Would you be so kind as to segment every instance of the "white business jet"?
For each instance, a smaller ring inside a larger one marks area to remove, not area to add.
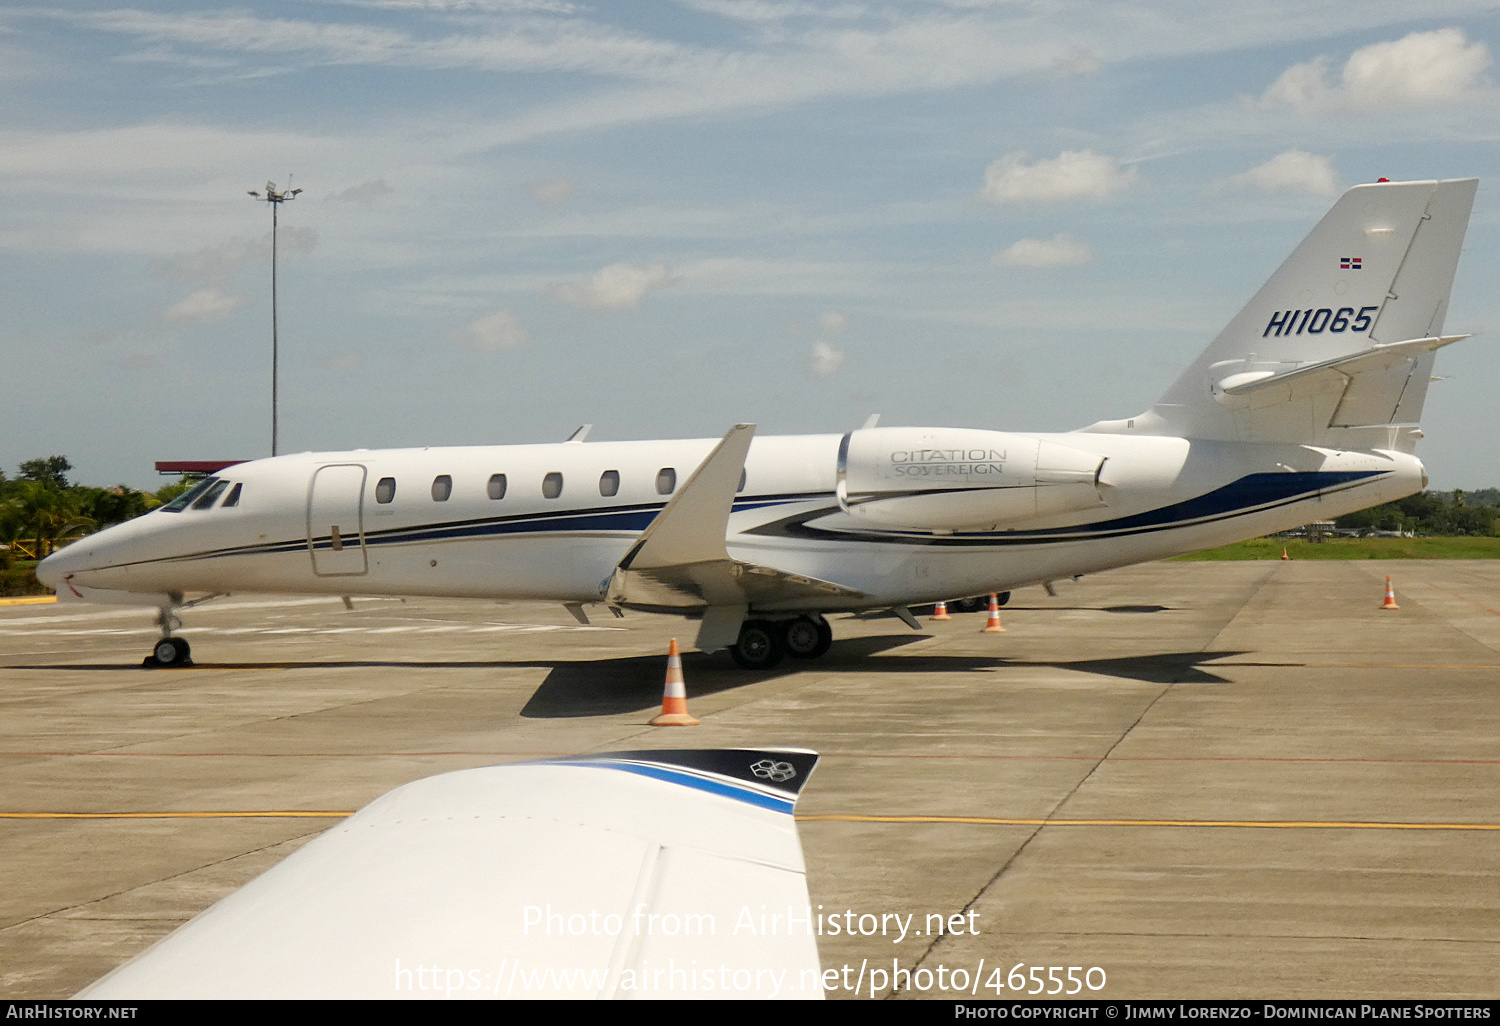
[[[559,601],[583,622],[586,603],[699,618],[698,649],[726,649],[745,668],[768,668],[784,657],[819,657],[832,641],[827,612],[889,609],[916,628],[909,605],[1014,589],[1247,539],[1397,499],[1425,488],[1427,477],[1414,451],[1436,350],[1464,337],[1440,334],[1477,184],[1476,179],[1369,184],[1349,190],[1246,306],[1149,411],[1065,434],[1032,434],[949,428],[866,426],[841,435],[754,437],[754,425],[737,424],[721,439],[587,443],[582,436],[554,444],[302,453],[234,465],[156,511],[85,538],[43,560],[36,573],[61,599],[159,606],[163,634],[147,663],[178,665],[189,658],[173,612],[193,595],[247,592],[452,596]]]

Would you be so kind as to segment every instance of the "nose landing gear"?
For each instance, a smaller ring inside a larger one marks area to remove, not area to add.
[[[151,668],[179,667],[192,665],[190,645],[186,639],[173,636],[172,631],[181,627],[181,621],[172,612],[170,608],[164,606],[160,611],[158,619],[162,632],[162,636],[153,647],[152,653],[143,660],[142,667]]]

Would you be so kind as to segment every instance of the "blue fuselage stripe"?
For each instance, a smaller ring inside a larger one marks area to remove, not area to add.
[[[1160,531],[1256,512],[1382,476],[1382,471],[1254,473],[1187,500],[1119,518],[1071,526],[1035,530],[960,532],[939,537],[924,531],[814,528],[807,523],[835,512],[836,508],[819,507],[748,531],[752,534],[799,534],[857,542],[962,545],[1007,545],[1096,538]],[[663,507],[652,504],[604,510],[553,511],[495,519],[459,521],[365,532],[362,543],[367,547],[529,534],[615,533],[627,538],[640,535]],[[331,539],[323,537],[184,554],[167,560],[188,560],[331,549]],[[833,499],[830,493],[801,493],[737,499],[733,509],[740,511]]]

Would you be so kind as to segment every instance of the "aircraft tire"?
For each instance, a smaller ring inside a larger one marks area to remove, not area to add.
[[[185,639],[174,637],[167,637],[159,640],[154,647],[152,654],[147,661],[148,665],[163,667],[181,666],[190,664],[190,645]]]
[[[772,623],[762,620],[748,620],[742,626],[738,640],[730,649],[731,657],[740,667],[751,670],[768,670],[779,664],[786,653],[782,632]]]
[[[1007,605],[1011,597],[1011,592],[1008,591],[997,594],[997,605],[1002,606]]]
[[[813,617],[803,616],[783,624],[783,640],[787,654],[794,658],[805,659],[818,658],[825,654],[831,646],[833,638],[831,627],[822,617]]]

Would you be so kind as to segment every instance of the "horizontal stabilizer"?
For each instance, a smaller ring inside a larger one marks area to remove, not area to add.
[[[1233,374],[1219,381],[1214,391],[1229,396],[1243,396],[1289,384],[1311,384],[1316,377],[1341,385],[1350,377],[1360,373],[1391,369],[1424,354],[1470,337],[1466,334],[1406,340],[1374,346],[1357,353],[1299,367],[1283,372],[1264,370]]]

